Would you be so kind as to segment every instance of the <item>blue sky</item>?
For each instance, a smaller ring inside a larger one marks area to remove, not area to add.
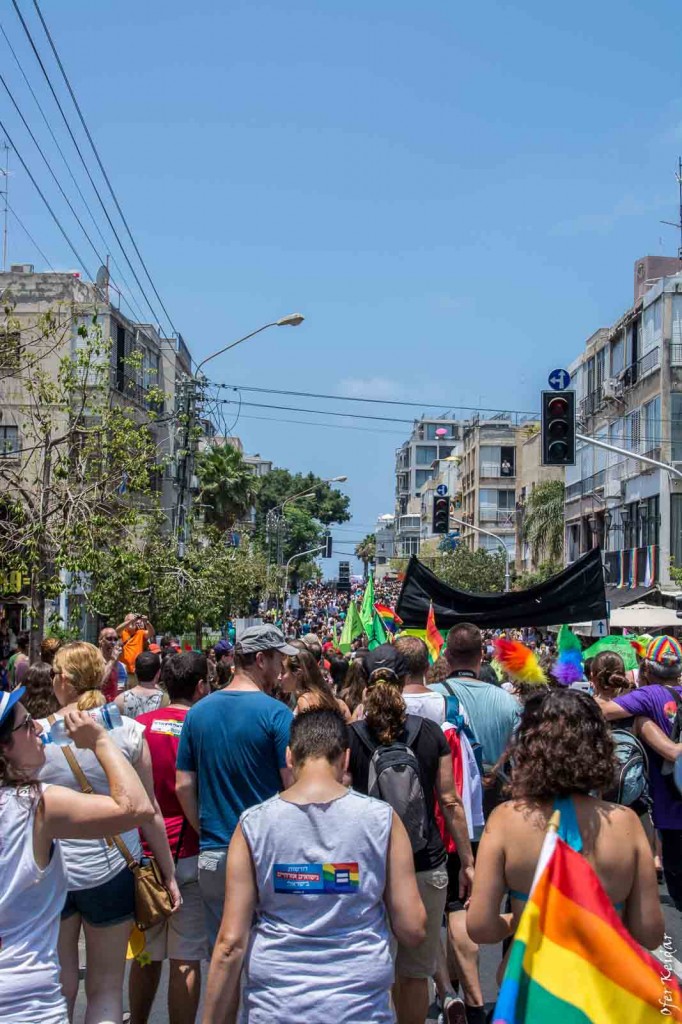
[[[463,404],[534,410],[549,368],[568,363],[595,329],[614,320],[632,301],[632,263],[644,253],[675,254],[678,234],[658,221],[676,219],[675,164],[682,147],[682,87],[679,76],[678,4],[662,0],[644,6],[623,0],[465,4],[444,0],[288,0],[180,3],[175,0],[43,0],[41,6],[133,232],[171,317],[199,359],[267,321],[299,309],[307,318],[301,328],[268,331],[211,364],[213,379],[235,384],[423,401],[425,413]],[[334,419],[331,408],[367,412],[363,407],[331,402],[324,418],[283,411],[281,419],[318,420],[308,425],[277,421],[277,412],[244,406],[236,428],[247,448],[294,470],[347,476],[355,523],[336,534],[347,548],[393,505],[393,452],[411,427],[406,424]],[[13,157],[11,203],[56,268],[73,268],[76,262]],[[88,249],[1,89],[0,116],[84,255]],[[61,141],[69,143],[12,7],[5,3],[0,19]],[[0,68],[41,143],[50,140],[1,36]],[[43,263],[32,246],[11,222],[10,260]],[[325,409],[325,401],[243,394],[243,400]],[[20,1],[42,53],[49,54],[31,3]],[[418,410],[387,406],[370,411],[409,420]]]

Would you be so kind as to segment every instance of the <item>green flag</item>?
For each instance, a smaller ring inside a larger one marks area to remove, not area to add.
[[[360,613],[360,617],[362,624],[367,636],[371,638],[375,599],[373,577],[370,571],[366,587],[364,593]]]
[[[354,601],[351,601],[348,606],[339,644],[340,650],[345,654],[350,653],[353,640],[362,634],[363,630],[363,625]]]
[[[368,636],[369,639],[368,648],[371,651],[377,647],[388,642],[388,636],[381,617],[376,611],[373,614],[372,622]]]

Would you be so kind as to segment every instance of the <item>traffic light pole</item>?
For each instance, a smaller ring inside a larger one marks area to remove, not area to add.
[[[682,471],[670,464],[642,455],[633,452],[596,438],[576,433],[576,439],[579,441],[625,457],[634,459],[641,462],[666,471],[671,475],[682,480]]]
[[[451,521],[456,524],[473,530],[478,533],[491,537],[502,547],[505,558],[505,592],[509,592],[511,579],[509,551],[503,541],[495,534],[484,529],[451,516]]]

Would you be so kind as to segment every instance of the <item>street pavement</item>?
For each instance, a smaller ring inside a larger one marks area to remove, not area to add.
[[[660,884],[659,891],[664,912],[666,931],[666,949],[661,948],[654,954],[674,970],[678,977],[682,982],[682,915],[672,906],[664,884]],[[495,981],[496,972],[502,953],[502,949],[501,945],[481,947],[480,971],[484,996],[488,1009],[492,1009],[495,1003],[497,988]],[[149,1024],[167,1024],[168,1018],[166,1005],[167,971],[164,966],[158,993],[149,1022]],[[74,1020],[74,1024],[83,1024],[85,1008],[85,1000],[83,987],[81,983]],[[205,986],[208,964],[204,964],[202,969],[203,986]],[[126,972],[124,1008],[128,1010],[127,993],[127,969]],[[81,965],[85,961],[84,946],[81,944]],[[435,1011],[431,1010],[428,1020],[435,1021]],[[202,1020],[200,1011],[198,1021]]]

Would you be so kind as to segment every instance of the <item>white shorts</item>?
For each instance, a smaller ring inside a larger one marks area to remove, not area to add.
[[[198,883],[198,856],[180,859],[176,867],[176,878],[183,901],[181,907],[165,921],[145,931],[145,949],[153,962],[168,959],[186,962],[208,959],[208,949],[204,910]]]

